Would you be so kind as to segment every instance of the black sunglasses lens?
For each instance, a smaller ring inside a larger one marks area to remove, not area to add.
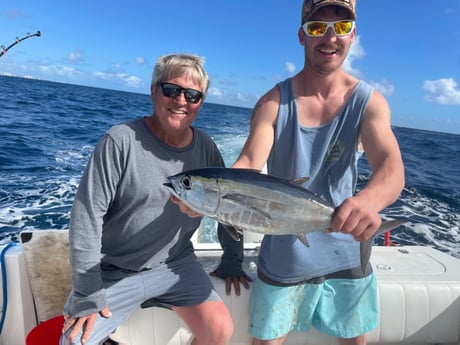
[[[198,103],[200,100],[202,96],[202,93],[196,90],[188,89],[184,91],[184,93],[186,101],[193,103]]]
[[[202,97],[203,95],[200,91],[192,89],[186,89],[179,86],[175,84],[169,83],[161,83],[162,90],[165,97],[174,98],[178,97],[181,93],[183,90],[186,101],[192,103],[198,103]]]
[[[164,96],[167,97],[174,98],[179,96],[182,90],[180,87],[173,84],[166,83],[162,83],[161,85],[163,93]]]

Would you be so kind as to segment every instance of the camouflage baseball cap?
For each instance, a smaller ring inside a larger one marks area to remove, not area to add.
[[[305,23],[317,10],[325,6],[331,5],[340,6],[348,10],[351,15],[351,19],[356,20],[356,12],[355,10],[356,0],[304,0],[303,3],[301,17],[301,24]]]

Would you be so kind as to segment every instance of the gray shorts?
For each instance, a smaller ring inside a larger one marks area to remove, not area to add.
[[[115,329],[129,317],[132,312],[144,302],[149,301],[143,306],[159,306],[167,308],[193,306],[208,301],[221,301],[219,295],[214,291],[213,286],[208,274],[204,270],[202,266],[193,254],[177,261],[159,266],[152,269],[139,272],[133,272],[112,267],[102,270],[102,274],[108,307],[112,313],[111,317],[106,319],[98,315],[89,341],[84,345],[94,345],[102,343]],[[77,341],[72,344],[80,344],[80,340],[77,336]],[[61,344],[64,344],[64,337],[61,337]]]

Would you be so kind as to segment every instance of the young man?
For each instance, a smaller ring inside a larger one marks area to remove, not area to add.
[[[231,317],[225,305],[215,291],[208,275],[197,260],[190,240],[201,219],[186,217],[170,199],[170,193],[163,185],[168,176],[190,169],[224,165],[220,152],[209,136],[192,125],[199,112],[209,85],[208,75],[203,68],[201,58],[188,54],[172,54],[160,57],[155,65],[151,86],[151,97],[154,107],[153,114],[112,127],[96,146],[81,180],[72,208],[69,232],[73,288],[64,308],[65,322],[60,344],[84,344],[99,345],[146,299],[150,304],[171,308],[186,322],[194,336],[193,345],[225,345],[229,343],[233,329]]]
[[[296,75],[278,84],[261,98],[254,109],[249,136],[241,153],[232,167],[262,169],[267,161],[268,174],[288,179],[310,177],[304,186],[336,205],[337,209],[332,220],[330,231],[326,233],[318,232],[308,235],[309,249],[294,236],[264,236],[259,256],[258,275],[251,298],[249,331],[254,337],[253,345],[281,345],[290,330],[307,331],[312,325],[320,331],[339,338],[340,344],[365,344],[365,333],[374,329],[378,323],[377,310],[376,281],[370,265],[364,273],[359,266],[359,241],[369,240],[381,223],[379,212],[397,199],[404,185],[404,169],[398,144],[390,125],[390,108],[384,97],[370,86],[344,71],[343,63],[356,36],[355,17],[355,0],[305,0],[302,7],[301,24],[298,33],[299,42],[304,48],[305,59],[303,69]],[[357,162],[363,150],[372,170],[372,176],[365,187],[356,194]]]

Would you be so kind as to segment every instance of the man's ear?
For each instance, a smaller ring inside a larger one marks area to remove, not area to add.
[[[304,32],[302,27],[300,27],[298,31],[298,38],[299,42],[303,47],[305,44],[305,32]]]
[[[351,35],[350,40],[352,44],[355,40],[356,36],[356,24],[355,27],[354,27],[352,32]]]

